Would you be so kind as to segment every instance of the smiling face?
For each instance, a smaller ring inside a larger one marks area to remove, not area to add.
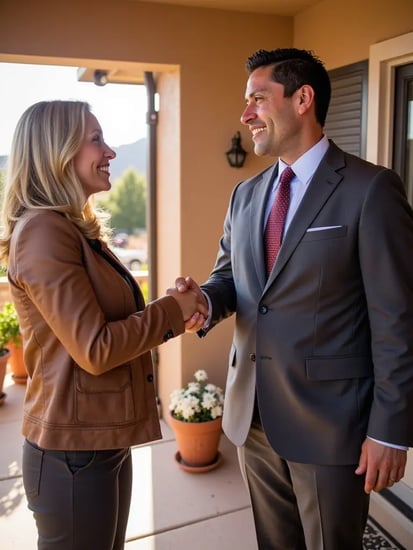
[[[246,93],[246,107],[241,117],[241,122],[249,126],[254,144],[254,151],[259,156],[267,155],[281,158],[286,162],[290,164],[300,156],[307,148],[306,137],[308,133],[306,129],[308,109],[310,105],[308,95],[311,91],[308,86],[304,86],[295,91],[291,97],[284,97],[284,85],[271,80],[273,66],[266,66],[258,68],[252,72],[247,82]]]
[[[74,164],[76,172],[82,183],[86,198],[97,192],[109,190],[111,186],[110,181],[109,161],[116,157],[116,153],[104,142],[102,130],[95,116],[89,112],[86,116],[86,126],[84,139],[80,149],[74,159]]]

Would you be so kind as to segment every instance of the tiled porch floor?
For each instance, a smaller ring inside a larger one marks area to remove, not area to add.
[[[251,510],[247,493],[240,474],[235,448],[225,437],[221,437],[220,450],[223,457],[222,464],[215,470],[199,475],[183,472],[174,461],[176,446],[171,429],[162,421],[164,439],[159,442],[134,448],[132,452],[134,472],[132,501],[125,550],[208,550],[215,548],[226,550],[257,550]],[[21,412],[25,387],[15,384],[7,374],[4,389],[7,396],[0,410],[0,437],[1,441],[0,464],[0,550],[36,550],[36,531],[31,512],[27,509],[21,476],[21,448],[23,439],[20,434]],[[398,547],[387,543],[371,525],[364,549],[398,549]]]
[[[222,464],[214,471],[197,475],[181,471],[174,460],[176,447],[170,427],[162,421],[163,440],[152,444],[134,448],[132,452],[134,472],[132,503],[127,533],[126,550],[166,550],[187,549],[208,550],[212,548],[247,550],[256,550],[256,545],[251,511],[247,494],[239,471],[235,449],[223,435],[220,444],[220,451],[223,457]],[[34,550],[36,546],[36,531],[31,512],[27,509],[21,476],[21,448],[23,439],[20,433],[22,403],[25,387],[13,383],[7,374],[4,389],[7,396],[0,410],[0,436],[1,440],[0,467],[0,550]]]

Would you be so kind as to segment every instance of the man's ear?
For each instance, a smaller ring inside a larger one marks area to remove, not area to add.
[[[297,107],[298,113],[302,115],[308,111],[314,104],[314,96],[315,96],[313,88],[309,85],[304,85],[296,91],[297,97]]]

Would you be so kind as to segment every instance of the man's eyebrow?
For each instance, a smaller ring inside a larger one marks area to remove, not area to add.
[[[253,90],[247,94],[246,94],[245,98],[247,99],[250,98],[259,93],[266,93],[267,91],[268,90],[264,87],[260,87]]]

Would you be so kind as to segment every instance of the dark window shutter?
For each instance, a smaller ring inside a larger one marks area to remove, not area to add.
[[[365,159],[366,147],[367,101],[368,61],[364,61],[329,71],[332,90],[330,105],[324,129],[326,135],[345,151],[356,155]]]

